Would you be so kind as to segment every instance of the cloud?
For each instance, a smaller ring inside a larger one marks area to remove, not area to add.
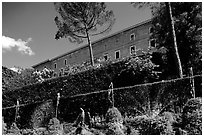
[[[2,36],[2,48],[4,53],[6,50],[10,50],[15,47],[17,48],[17,50],[23,54],[27,54],[30,55],[30,56],[35,54],[28,45],[28,43],[32,41],[32,38],[29,38],[25,41],[24,41],[20,39],[16,40],[12,38],[4,36]]]

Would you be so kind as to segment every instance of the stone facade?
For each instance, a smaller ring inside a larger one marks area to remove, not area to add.
[[[152,26],[151,21],[152,20],[147,20],[145,21],[125,29],[113,34],[98,40],[92,43],[94,58],[110,58],[112,59],[123,58],[131,55],[131,51],[136,51],[136,54],[140,54],[142,50],[143,51],[148,51],[155,48],[156,44],[155,41],[150,39],[151,31],[152,31],[151,26]],[[52,69],[53,69],[56,74],[57,74],[64,69],[66,65],[80,64],[80,63],[91,60],[90,59],[88,44],[77,49],[68,52],[55,58],[44,61],[36,65],[32,66],[34,69],[41,70],[45,67]]]

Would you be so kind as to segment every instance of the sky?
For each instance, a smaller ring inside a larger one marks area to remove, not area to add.
[[[33,65],[37,64],[45,60],[53,58],[88,43],[85,40],[83,44],[70,43],[68,39],[62,39],[56,40],[54,39],[57,28],[54,19],[57,14],[54,7],[53,3],[49,2],[2,2],[2,36],[1,40],[2,50],[2,65],[8,68],[11,68],[15,66],[25,68],[29,68]],[[115,14],[116,21],[112,29],[108,34],[104,35],[100,35],[95,37],[91,37],[91,40],[94,41],[98,39],[112,34],[123,29],[141,22],[151,18],[151,11],[147,8],[139,9],[135,8],[128,2],[110,2],[106,3],[109,10],[113,10],[114,16]]]

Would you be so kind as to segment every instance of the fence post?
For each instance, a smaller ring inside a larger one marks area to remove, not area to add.
[[[190,67],[190,82],[192,90],[191,93],[193,97],[194,99],[195,97],[195,91],[194,80],[193,73],[193,69],[194,68]]]
[[[15,117],[15,124],[17,121],[19,108],[19,101],[17,100],[16,110]]]
[[[56,119],[57,117],[58,112],[58,108],[60,97],[60,93],[57,93],[57,99],[56,112]]]
[[[111,82],[110,86],[109,84],[108,94],[108,98],[111,102],[113,107],[114,107],[114,96],[113,87],[113,83]]]

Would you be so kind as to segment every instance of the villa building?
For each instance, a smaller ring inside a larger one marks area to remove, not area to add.
[[[140,23],[133,26],[127,28],[115,33],[100,39],[93,42],[92,43],[93,52],[94,58],[104,58],[105,60],[108,58],[114,59],[123,58],[129,56],[134,53],[136,55],[141,53],[141,51],[150,51],[150,50],[155,48],[156,47],[156,43],[154,39],[150,39],[151,34],[153,30],[152,31],[152,27],[151,20],[147,20],[145,21]],[[51,59],[49,59],[32,66],[33,68],[37,70],[41,70],[46,67],[52,69],[57,75],[61,72],[62,73],[64,72],[64,68],[68,65],[79,64],[83,62],[91,60],[90,59],[89,49],[88,44],[76,49]]]

